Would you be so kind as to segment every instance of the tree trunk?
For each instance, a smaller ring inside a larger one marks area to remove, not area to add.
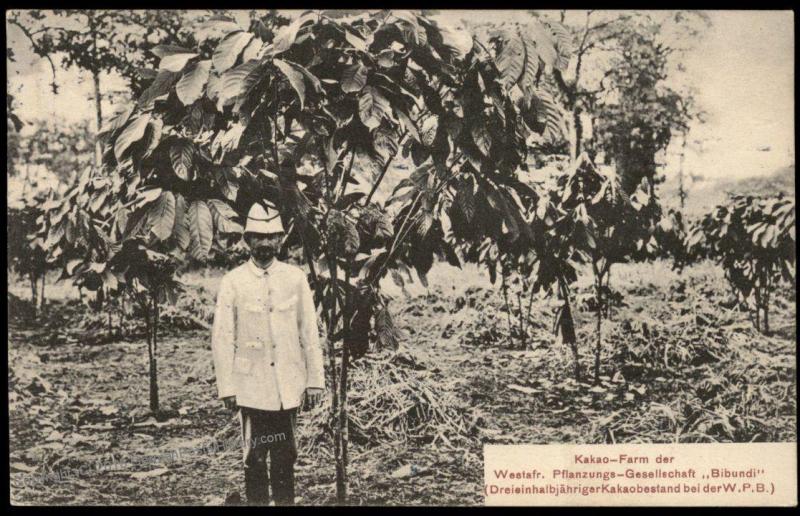
[[[594,367],[594,383],[599,385],[600,368],[602,345],[602,324],[604,305],[602,288],[603,284],[603,276],[599,271],[596,265],[593,264],[595,275],[595,283],[597,308],[596,337],[595,362]]]
[[[104,303],[104,292],[102,288],[101,288],[96,291],[94,305],[93,309],[97,312],[101,311]]]
[[[102,162],[102,147],[100,142],[98,136],[102,127],[102,105],[101,90],[99,72],[93,70],[92,74],[94,94],[96,124],[95,143],[95,159],[94,161],[95,167],[99,168]]]
[[[27,192],[27,190],[30,184],[30,164],[26,162],[25,165],[25,174],[21,194],[23,198],[24,198]]]
[[[349,427],[347,398],[348,400],[348,380],[350,355],[347,341],[343,341],[342,352],[341,371],[339,385],[339,421],[338,425],[340,436],[340,446],[343,478],[342,483],[343,488],[337,499],[339,503],[346,503],[348,486],[348,461]],[[350,324],[353,313],[353,297],[348,288],[345,292],[345,297],[341,307],[343,335],[349,335],[351,329]],[[344,278],[345,286],[350,284],[352,264],[348,263]]]
[[[572,325],[572,330],[570,335],[565,335],[562,329],[562,339],[566,340],[572,351],[574,358],[574,373],[576,382],[581,382],[581,376],[580,359],[576,336],[574,330],[574,321],[572,321],[571,306],[569,294],[569,289],[566,283],[563,279],[559,279],[558,282],[559,290],[563,299],[565,304],[563,308],[564,312],[561,317],[569,317]]]
[[[336,314],[337,298],[336,291],[338,280],[338,269],[330,251],[328,257],[329,268],[332,282],[328,299],[328,304],[330,315],[328,329],[329,358],[331,373],[333,394],[332,413],[332,420],[334,424],[334,451],[336,482],[336,495],[338,503],[345,503],[347,495],[347,480],[346,467],[343,456],[343,427],[341,417],[341,411],[342,403],[337,375],[335,356],[335,337],[337,322]],[[345,353],[343,348],[342,368],[344,368],[344,357]]]
[[[107,319],[108,333],[109,337],[113,337],[112,313],[111,307],[111,303],[107,303],[106,307],[107,309]]]
[[[123,291],[120,296],[119,301],[120,299],[120,308],[118,316],[118,329],[120,338],[124,337],[124,332],[123,328],[124,324],[125,308],[125,295]]]
[[[151,306],[152,319],[149,325],[148,339],[149,351],[149,382],[150,408],[151,412],[156,413],[159,411],[159,396],[157,378],[157,357],[156,359],[157,349],[158,319],[159,317],[157,296],[155,292],[152,295],[152,308]]]
[[[573,112],[573,121],[575,134],[574,153],[573,162],[581,154],[582,150],[582,137],[583,129],[581,117],[582,112],[580,108],[575,108]]]
[[[44,313],[46,300],[45,294],[46,278],[46,272],[42,274],[41,281],[41,290],[40,294],[41,298],[40,307],[40,312]]]
[[[31,302],[34,318],[37,314],[38,294],[37,283],[37,278],[33,273],[29,273],[29,278],[31,290]]]
[[[513,335],[511,315],[511,308],[508,299],[507,272],[505,266],[501,266],[501,273],[502,277],[501,290],[504,299],[505,309],[507,314],[508,332],[509,333],[508,338],[509,346],[513,348]]]
[[[764,330],[762,333],[765,335],[769,335],[769,297],[771,285],[769,283],[769,272],[765,272],[763,278],[764,276],[764,291],[761,295],[761,304],[764,308]]]
[[[92,75],[96,122],[95,143],[95,151],[94,164],[96,168],[100,168],[102,161],[102,148],[98,137],[102,127],[102,101],[100,79],[100,69],[91,70]],[[90,50],[94,63],[99,61],[98,56],[97,33],[95,13],[88,11],[86,14],[89,33],[92,39],[92,46]]]
[[[761,322],[761,314],[762,310],[760,304],[756,306],[755,314],[756,321],[755,325],[758,332],[763,334],[763,325]]]
[[[682,141],[680,157],[679,164],[679,195],[681,214],[685,207],[685,202],[687,195],[684,184],[684,167],[686,147],[687,147],[686,133],[684,132],[682,135]]]
[[[597,315],[596,331],[597,337],[595,353],[594,376],[594,383],[599,385],[600,366],[600,362],[602,347],[602,336],[601,332],[602,328],[602,314],[601,310],[598,310]]]
[[[340,392],[339,397],[339,410],[337,426],[339,441],[340,456],[337,461],[337,465],[340,461],[341,479],[337,474],[337,501],[342,504],[346,503],[347,499],[348,480],[347,476],[348,454],[348,442],[349,436],[348,427],[347,404],[347,394],[349,363],[349,351],[346,345],[343,345],[343,350],[339,388]],[[346,317],[343,324],[347,324]]]
[[[756,331],[763,333],[761,326],[761,290],[757,287],[755,288],[756,304]],[[745,299],[745,304],[747,301]]]
[[[522,295],[521,291],[517,291],[517,297],[519,314],[518,318],[519,334],[519,347],[520,349],[524,348],[525,344],[525,339],[523,321],[523,306]]]
[[[608,266],[605,272],[605,280],[606,292],[610,294],[611,290],[610,289],[610,276],[611,266]],[[606,299],[605,312],[605,316],[609,321],[613,320],[611,318],[610,304],[611,305],[610,301]]]
[[[525,287],[529,294],[527,308],[525,313],[525,317],[523,329],[523,335],[525,335],[525,340],[524,344],[523,349],[528,349],[528,336],[527,332],[530,327],[530,316],[532,308],[534,293],[532,286],[528,282]]]

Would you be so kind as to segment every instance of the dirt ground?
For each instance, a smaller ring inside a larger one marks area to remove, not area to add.
[[[482,505],[482,446],[486,443],[548,443],[796,441],[796,295],[794,289],[778,293],[772,318],[773,336],[756,334],[746,315],[731,305],[720,270],[709,264],[694,266],[681,275],[658,263],[618,266],[613,271],[611,286],[622,295],[603,327],[603,367],[599,386],[572,379],[572,353],[551,333],[553,305],[547,298],[535,299],[525,344],[509,342],[508,322],[500,296],[482,272],[439,265],[429,274],[429,289],[413,284],[404,292],[388,282],[384,289],[396,297],[391,306],[404,338],[397,354],[379,353],[358,363],[353,375],[354,417],[366,422],[377,398],[382,403],[424,403],[419,391],[425,390],[429,411],[446,404],[447,418],[419,420],[418,432],[399,427],[387,438],[376,425],[364,425],[350,452],[350,504]],[[239,418],[223,409],[216,397],[208,331],[167,327],[158,351],[162,413],[156,418],[148,413],[147,348],[141,337],[91,345],[85,336],[106,331],[101,326],[81,336],[63,336],[65,328],[78,325],[85,312],[73,301],[75,290],[62,286],[49,289],[53,300],[47,321],[33,324],[11,318],[9,330],[9,376],[11,499],[14,504],[116,504],[219,505],[244,490],[240,448],[202,449],[204,445],[237,436]],[[300,415],[300,451],[295,474],[299,504],[329,504],[334,502],[334,466],[330,447],[319,422],[324,416],[324,407]],[[588,279],[576,288],[578,334],[583,370],[590,369],[595,336]],[[376,371],[390,370],[416,379],[391,399],[391,378],[380,386]],[[184,277],[212,300],[220,273]],[[24,295],[22,287],[12,286],[11,291]]]

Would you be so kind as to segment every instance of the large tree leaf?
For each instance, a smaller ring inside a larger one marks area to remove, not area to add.
[[[44,244],[44,248],[49,251],[53,249],[56,245],[60,243],[65,234],[65,225],[63,221],[62,222],[51,227],[49,230],[47,238]]]
[[[281,28],[276,35],[273,41],[272,51],[272,55],[276,55],[289,49],[294,43],[297,38],[298,30],[309,20],[316,18],[316,15],[312,13],[305,13],[288,25]]]
[[[420,129],[421,142],[427,147],[431,147],[434,143],[435,138],[438,131],[439,121],[438,115],[430,115],[425,118]]]
[[[474,44],[472,35],[463,26],[452,26],[444,24],[439,26],[442,43],[448,47],[454,55],[462,58],[470,52],[473,48]]]
[[[492,142],[491,141],[491,137],[488,132],[485,125],[480,123],[472,127],[471,133],[475,144],[484,156],[489,157]]]
[[[210,60],[198,61],[194,67],[183,75],[176,85],[176,93],[180,101],[186,106],[190,105],[200,98],[208,81],[211,64]]]
[[[400,335],[398,330],[395,326],[390,311],[389,313],[388,307],[384,305],[375,313],[375,329],[380,347],[384,349],[397,349],[399,343]]]
[[[261,76],[261,63],[257,60],[251,60],[233,68],[224,73],[221,78],[221,86],[219,92],[218,105],[223,106],[231,100],[236,98],[248,92],[258,80]]]
[[[501,80],[507,88],[517,84],[523,75],[526,65],[530,65],[527,48],[516,28],[506,31],[506,36],[503,47],[495,59],[495,63],[500,73]]]
[[[159,70],[165,70],[173,72],[179,72],[183,70],[190,60],[198,56],[196,53],[177,53],[166,56],[162,58],[159,64]]]
[[[371,86],[367,86],[363,90],[361,97],[359,99],[359,116],[363,124],[371,129],[377,128],[380,124],[382,119],[390,108],[390,103],[377,89]]]
[[[256,37],[249,43],[242,53],[242,61],[245,62],[252,60],[257,59],[263,47],[263,43],[261,39]]]
[[[223,39],[216,48],[212,57],[212,61],[214,68],[220,74],[225,72],[235,64],[240,54],[252,39],[254,36],[251,32],[238,31],[230,34]]]
[[[213,222],[212,215],[208,206],[205,201],[193,201],[190,205],[188,211],[188,217],[190,241],[188,249],[191,256],[198,260],[205,260],[211,248],[213,239]]]
[[[188,206],[184,196],[180,194],[175,194],[175,223],[173,227],[172,234],[174,240],[177,247],[182,250],[186,250],[188,248],[190,241],[190,236],[188,210]]]
[[[176,201],[173,193],[169,191],[163,191],[157,200],[150,205],[148,212],[148,220],[147,224],[154,235],[161,241],[167,240],[172,234],[175,222],[175,205]]]
[[[395,109],[395,114],[402,125],[408,134],[417,142],[421,142],[420,135],[416,126],[407,114],[401,110]]]
[[[162,60],[167,57],[174,55],[186,54],[191,53],[191,50],[184,47],[179,46],[175,45],[163,44],[165,45],[158,45],[152,48],[151,52]]]
[[[305,90],[304,74],[290,63],[279,59],[274,59],[273,63],[283,74],[287,79],[297,94],[300,104],[301,109],[303,109],[305,100],[306,88]]]
[[[211,154],[215,159],[216,164],[223,161],[225,154],[229,153],[237,148],[240,140],[246,128],[244,124],[236,122],[225,131],[220,131],[212,143],[211,148]]]
[[[109,120],[104,124],[100,134],[109,134],[113,135],[116,131],[124,126],[130,118],[136,106],[136,103],[131,103],[118,112]]]
[[[160,142],[164,124],[162,119],[153,117],[149,124],[145,136],[145,140],[147,145],[143,153],[143,157],[150,156]]]
[[[545,65],[548,70],[552,70],[556,66],[558,58],[558,51],[555,44],[554,36],[548,27],[537,19],[526,25],[521,33],[525,40],[529,53],[536,55]]]
[[[237,216],[237,214],[230,205],[218,199],[212,199],[208,201],[208,203],[212,210],[216,227],[218,232],[227,234],[234,233],[241,233],[243,230],[242,226],[234,220]]]
[[[193,174],[193,163],[195,150],[193,144],[189,141],[181,139],[174,143],[170,149],[170,157],[173,168],[177,176],[186,181],[192,180]]]
[[[155,100],[160,98],[165,97],[169,94],[172,87],[180,78],[180,73],[174,72],[168,70],[164,70],[159,72],[151,84],[142,94],[138,99],[137,104],[141,110],[146,111],[152,109],[154,104]]]
[[[340,83],[342,90],[346,93],[361,91],[367,83],[367,69],[363,64],[359,62],[344,69]]]
[[[307,84],[311,85],[314,91],[318,93],[322,91],[322,84],[319,78],[303,66],[293,62],[292,61],[291,65],[298,70],[305,76]]]
[[[238,183],[227,179],[220,184],[220,189],[223,195],[231,202],[235,202],[237,198],[239,187]]]
[[[516,86],[523,92],[528,103],[545,70],[551,70],[557,63],[558,55],[552,35],[548,29],[538,21],[534,20],[530,23],[522,25],[516,24],[497,31],[494,37],[502,42],[502,47],[495,61],[502,82],[508,90]]]
[[[368,42],[361,37],[355,34],[349,30],[345,29],[345,38],[347,42],[357,50],[363,52],[368,52]]]
[[[164,188],[158,187],[153,187],[151,188],[145,188],[144,190],[138,191],[136,197],[136,201],[134,205],[135,208],[140,208],[149,204],[156,201],[160,196]]]
[[[150,113],[142,113],[125,127],[116,140],[114,147],[115,158],[120,162],[126,150],[133,144],[139,141],[144,137],[146,129],[151,119]]]
[[[574,48],[574,41],[571,33],[565,26],[553,20],[543,18],[539,18],[538,21],[546,26],[549,30],[552,36],[557,55],[555,67],[562,71],[566,70],[569,64]]]
[[[374,147],[378,154],[380,155],[381,165],[385,165],[389,161],[394,158],[398,151],[398,142],[394,132],[382,127],[375,130],[373,135]]]
[[[541,134],[547,142],[559,142],[564,140],[568,132],[564,117],[558,103],[549,92],[541,88],[534,88],[527,100],[536,122],[530,128],[534,131]]]

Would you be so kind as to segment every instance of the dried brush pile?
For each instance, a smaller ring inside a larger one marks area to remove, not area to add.
[[[215,296],[205,288],[200,286],[185,286],[184,291],[179,295],[176,305],[165,305],[160,311],[160,323],[169,329],[181,330],[210,329],[213,323],[213,316],[215,305]]]
[[[686,313],[668,320],[644,322],[640,321],[621,325],[612,359],[615,367],[627,381],[649,385],[651,392],[650,400],[630,410],[613,412],[594,424],[607,442],[624,441],[658,442],[664,440],[665,434],[674,442],[734,442],[795,440],[796,434],[792,429],[796,412],[796,373],[793,350],[785,347],[785,341],[768,337],[756,332],[734,312],[714,309],[706,299],[683,309]]]
[[[455,394],[448,380],[418,361],[407,352],[377,354],[360,360],[351,371],[348,405],[350,441],[358,445],[373,446],[395,443],[408,443],[453,446],[470,438],[472,427],[468,414]],[[316,408],[302,416],[301,439],[309,448],[328,447],[332,441],[333,423],[329,403]]]

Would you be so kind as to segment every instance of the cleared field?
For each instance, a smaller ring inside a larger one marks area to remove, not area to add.
[[[576,383],[571,377],[571,352],[551,335],[552,305],[545,299],[535,300],[525,349],[511,349],[502,299],[482,272],[469,266],[462,271],[439,263],[431,273],[428,290],[415,283],[404,292],[389,282],[383,287],[396,296],[391,306],[404,337],[396,354],[379,353],[358,362],[352,374],[351,425],[352,503],[403,504],[481,504],[482,447],[484,443],[709,442],[796,441],[795,290],[779,292],[772,337],[755,333],[745,313],[730,307],[719,269],[706,263],[689,268],[681,276],[659,263],[619,266],[612,272],[612,287],[621,294],[604,329],[602,382],[597,386]],[[9,340],[12,500],[18,503],[102,504],[106,503],[219,504],[242,488],[241,449],[209,450],[176,458],[169,454],[238,435],[238,423],[216,399],[208,331],[193,329],[180,311],[193,311],[192,317],[207,319],[221,271],[184,275],[190,292],[174,312],[165,313],[165,336],[159,346],[159,374],[164,411],[157,419],[147,413],[147,348],[131,320],[128,338],[91,346],[86,336],[104,333],[103,317],[74,302],[55,301],[43,323],[29,326],[15,313],[21,303],[12,302]],[[298,492],[305,504],[333,503],[334,471],[326,406],[301,415],[301,448],[297,471]],[[578,335],[584,367],[590,366],[593,325],[588,284],[576,288]],[[25,484],[46,468],[64,474],[84,466],[85,474],[50,482],[45,487]],[[114,454],[117,470],[98,470],[92,466]],[[74,300],[68,285],[49,290]]]

